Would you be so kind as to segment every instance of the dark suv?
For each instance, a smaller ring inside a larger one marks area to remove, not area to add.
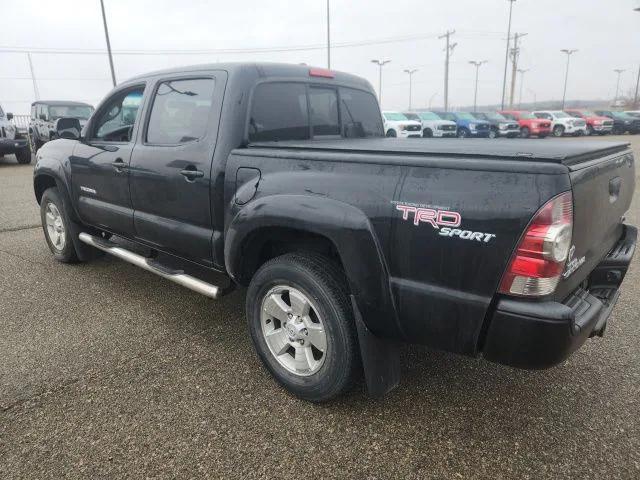
[[[82,127],[94,111],[94,107],[85,103],[69,101],[37,101],[31,104],[31,117],[28,130],[29,142],[31,151],[35,154],[42,145],[50,140],[54,139],[56,130],[55,123],[59,118],[78,118]]]
[[[621,134],[625,133],[636,134],[640,133],[640,118],[635,117],[624,112],[604,110],[597,110],[595,113],[600,116],[610,118],[613,122],[613,127],[612,134]]]

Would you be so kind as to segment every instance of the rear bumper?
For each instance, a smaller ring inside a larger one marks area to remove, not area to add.
[[[540,302],[502,298],[498,302],[490,322],[483,350],[484,357],[491,361],[520,368],[535,369],[548,368],[561,362],[577,349],[591,336],[603,334],[609,316],[619,296],[619,287],[626,273],[634,253],[637,239],[637,229],[626,225],[624,233],[615,246],[590,275],[587,289],[579,288],[561,302],[548,301]]]
[[[13,153],[17,151],[27,147],[27,139],[10,139],[0,138],[0,153],[4,154],[9,153]]]

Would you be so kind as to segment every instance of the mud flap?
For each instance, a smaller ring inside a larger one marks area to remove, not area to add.
[[[368,395],[374,398],[379,398],[398,386],[400,381],[400,358],[398,344],[390,340],[380,338],[372,333],[364,323],[354,297],[350,294],[356,324],[361,355]]]

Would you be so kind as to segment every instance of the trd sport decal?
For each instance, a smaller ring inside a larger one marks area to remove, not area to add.
[[[462,217],[458,212],[432,207],[427,205],[407,204],[392,202],[397,210],[402,212],[402,221],[410,221],[417,227],[422,223],[427,223],[437,230],[440,236],[451,237],[457,237],[464,240],[472,240],[487,243],[497,236],[494,234],[458,229],[462,222]]]

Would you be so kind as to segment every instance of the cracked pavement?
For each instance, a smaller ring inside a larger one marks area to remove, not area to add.
[[[273,382],[254,355],[244,321],[244,292],[238,291],[215,302],[109,256],[82,266],[56,264],[48,250],[39,225],[39,212],[32,193],[32,166],[17,166],[11,156],[0,159],[0,473],[0,478],[90,478],[155,477],[274,478],[298,475],[321,478],[393,479],[492,478],[640,479],[640,284],[636,257],[604,338],[591,340],[564,364],[547,371],[522,371],[417,347],[403,348],[401,386],[380,401],[369,400],[359,388],[335,402],[319,406],[306,403],[287,394]],[[638,226],[640,203],[637,195],[627,218]],[[623,138],[634,142],[636,155],[640,159],[640,136]]]

